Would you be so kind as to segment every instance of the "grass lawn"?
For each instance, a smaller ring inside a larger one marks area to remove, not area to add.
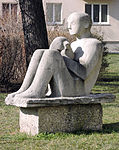
[[[107,73],[104,74],[103,79],[102,81],[98,81],[94,87],[92,91],[94,93],[112,93],[116,95],[116,101],[112,103],[104,104],[103,107],[103,121],[104,125],[103,127],[103,131],[99,132],[85,132],[81,131],[74,134],[63,133],[49,134],[40,134],[37,136],[33,136],[35,137],[24,135],[26,134],[19,133],[19,109],[15,107],[11,106],[6,106],[4,102],[4,101],[6,94],[0,94],[0,150],[119,150],[119,55],[115,54],[109,54],[107,58],[110,63],[109,67],[107,69]]]

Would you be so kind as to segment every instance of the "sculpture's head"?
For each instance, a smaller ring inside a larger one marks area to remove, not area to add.
[[[65,45],[69,43],[67,39],[68,38],[66,38],[62,36],[58,37],[56,37],[52,42],[50,45],[49,49],[53,50],[51,49],[53,49],[61,51],[65,48]]]
[[[73,13],[69,16],[67,21],[68,23],[68,28],[70,35],[72,35],[81,36],[87,32],[90,32],[90,29],[92,25],[92,23],[91,19],[89,15],[85,13],[81,13],[75,12]]]

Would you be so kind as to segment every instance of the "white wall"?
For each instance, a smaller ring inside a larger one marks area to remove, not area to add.
[[[43,0],[44,4],[44,11],[45,9],[45,3],[48,2],[54,3],[58,2],[63,4],[62,7],[62,20],[63,20],[65,24],[64,24],[66,27],[67,18],[69,15],[71,13],[75,11],[81,12],[85,12],[85,3],[95,3],[99,4],[101,3],[108,4],[109,6],[109,24],[105,25],[93,25],[92,30],[93,32],[97,32],[101,35],[103,36],[104,40],[108,42],[108,45],[110,49],[117,49],[115,50],[119,49],[119,0]],[[114,47],[115,45],[115,48]]]
[[[47,2],[54,3],[62,3],[62,20],[65,25],[67,23],[67,19],[69,15],[70,14],[75,11],[82,12],[84,11],[84,1],[80,0],[43,0],[44,8],[45,11],[46,9],[46,4]]]

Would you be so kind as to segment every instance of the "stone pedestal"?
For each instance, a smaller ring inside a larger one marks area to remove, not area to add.
[[[19,99],[9,102],[5,102],[10,105],[14,105],[20,107],[20,116],[19,120],[20,126],[20,131],[28,134],[35,135],[41,132],[73,132],[81,130],[102,130],[102,116],[103,116],[101,103],[114,101],[115,97],[114,95],[108,94],[95,94],[97,95],[92,95],[81,97],[67,97],[51,98],[31,99]]]
[[[20,108],[20,131],[23,132],[34,135],[39,133],[40,132],[74,132],[82,129],[83,130],[101,130],[102,128],[102,108],[101,104],[93,104],[81,105],[77,104],[79,105],[71,105],[46,107],[32,108]]]

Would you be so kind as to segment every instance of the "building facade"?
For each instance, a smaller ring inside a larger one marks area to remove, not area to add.
[[[11,17],[13,19],[17,20],[18,15],[20,11],[19,5],[18,4],[18,0],[0,0],[0,17],[3,18]]]
[[[71,14],[73,12],[77,12],[75,11],[82,13],[86,12],[87,13],[91,16],[93,24],[92,28],[92,32],[96,33],[102,36],[104,41],[107,43],[107,47],[109,48],[109,51],[119,51],[119,29],[118,31],[119,23],[119,8],[118,10],[119,4],[119,0],[43,0],[43,3],[46,20],[47,26],[48,28],[57,26],[60,28],[64,28],[64,31],[67,27],[67,19],[70,13]],[[0,16],[3,17],[10,15],[12,17],[16,18],[18,15],[20,10],[17,2],[19,2],[16,0],[0,0]]]
[[[92,31],[93,32],[98,34],[102,36],[104,41],[108,44],[105,45],[108,47],[109,51],[119,51],[119,29],[118,31],[119,25],[119,8],[118,10],[119,4],[119,0],[43,0],[45,13],[47,23],[48,27],[58,25],[61,27],[66,27],[67,18],[71,13],[76,11],[82,13],[86,12],[87,13],[91,16],[93,24]]]

